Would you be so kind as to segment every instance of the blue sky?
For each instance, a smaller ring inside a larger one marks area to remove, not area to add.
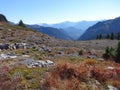
[[[43,23],[56,23],[66,21],[75,21],[73,22],[85,20],[91,21],[93,20],[110,19],[120,16],[120,0],[0,0],[0,13],[4,14],[7,18],[8,20],[16,23],[19,22],[20,19],[22,19],[24,23],[30,24]]]

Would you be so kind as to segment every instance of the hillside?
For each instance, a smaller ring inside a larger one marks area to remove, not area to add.
[[[120,17],[114,19],[101,22],[99,22],[96,24],[87,29],[85,33],[78,39],[81,40],[89,40],[96,39],[96,38],[98,34],[102,34],[104,36],[108,35],[106,34],[111,34],[112,33],[116,34],[120,32]]]
[[[52,38],[47,35],[41,33],[31,29],[21,27],[17,26],[12,26],[8,24],[4,24],[6,25],[0,25],[0,42],[3,43],[3,42],[6,43],[16,43],[20,42],[31,43],[43,43],[47,44],[48,42],[48,44],[54,42],[54,38]]]
[[[5,16],[1,14],[0,15],[0,43],[17,43],[21,42],[28,43],[39,43],[37,44],[42,43],[44,44],[45,42],[46,44],[50,42],[52,43],[53,40],[54,42],[54,38],[52,38],[47,35],[41,33],[34,30],[23,27],[17,26],[18,25],[13,25],[9,24],[9,23]]]

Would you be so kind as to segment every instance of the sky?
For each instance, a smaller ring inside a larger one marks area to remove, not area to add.
[[[112,19],[120,16],[120,0],[0,0],[0,13],[5,15],[9,21],[11,21],[18,24],[19,20],[23,20],[24,23],[28,24],[32,24],[49,23],[47,24],[57,23],[61,22],[68,21],[76,22],[84,20],[91,21],[97,20]]]

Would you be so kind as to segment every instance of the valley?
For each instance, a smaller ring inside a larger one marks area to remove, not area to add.
[[[86,29],[95,24],[100,21],[88,21],[73,22],[65,21],[67,22],[63,22],[55,24],[44,24],[46,23],[42,24],[28,25],[29,28],[34,29],[41,32],[45,34],[47,34],[58,39],[67,40],[78,40],[81,35],[86,31]],[[103,20],[99,20],[101,21]]]

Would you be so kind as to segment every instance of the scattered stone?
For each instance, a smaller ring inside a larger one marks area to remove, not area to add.
[[[96,59],[102,61],[105,59],[101,58]]]
[[[45,46],[44,51],[50,53],[52,51],[50,47],[46,47]]]
[[[6,59],[8,56],[5,54],[0,54],[0,59]]]
[[[5,28],[4,27],[0,27],[0,30],[4,30]]]
[[[108,90],[120,90],[115,87],[111,85],[108,85]]]
[[[41,67],[47,67],[55,65],[53,64],[55,63],[49,60],[44,60],[46,61],[42,60],[37,60],[31,59],[27,59],[21,62],[21,63],[26,65],[28,68]]]
[[[115,68],[110,66],[108,67],[107,68],[107,69],[111,69],[111,70]]]
[[[98,83],[98,80],[95,80],[95,82],[97,85],[101,85],[99,81]]]
[[[0,48],[1,50],[5,50],[9,49],[9,44],[0,44]]]
[[[0,59],[4,59],[11,58],[16,58],[18,57],[14,54],[2,54],[4,53],[0,54]]]
[[[22,55],[22,57],[27,58],[31,56],[28,55]]]
[[[96,55],[90,55],[88,56],[87,57],[87,58],[94,59],[98,58],[97,57]]]

